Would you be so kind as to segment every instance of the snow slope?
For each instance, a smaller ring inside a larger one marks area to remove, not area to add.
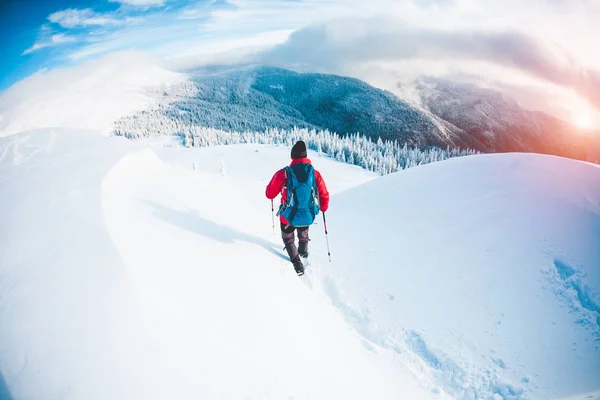
[[[108,139],[91,132],[46,130],[10,136],[0,140],[0,339],[0,372],[7,384],[13,399],[110,399],[168,397],[179,378],[164,368],[158,375],[154,364],[161,364],[160,357],[143,326],[127,274],[127,270],[106,229],[101,208],[101,182],[117,161],[135,147],[124,139]],[[145,384],[149,381],[155,382],[151,387]]]
[[[179,168],[163,162],[141,143],[77,132],[48,130],[16,135],[1,140],[0,167],[2,172],[0,266],[3,306],[0,315],[0,370],[14,399],[121,399],[274,398],[397,398],[404,395],[414,398],[430,398],[427,390],[409,374],[364,347],[361,336],[349,328],[339,313],[322,298],[313,295],[282,257],[280,241],[271,232],[270,205],[262,197],[264,177],[255,176],[253,190],[244,195],[257,198],[244,207],[243,192],[237,192],[248,176],[233,177],[238,171],[247,173],[249,165],[229,168],[224,177],[219,163],[205,171]],[[374,177],[360,169],[323,160],[322,171],[342,176],[336,190]],[[256,160],[278,164],[288,158],[288,149],[265,150],[265,155],[250,148]],[[265,206],[260,216],[258,202]]]
[[[349,323],[374,342],[397,352],[400,357],[416,357],[426,375],[433,377],[443,390],[458,398],[491,398],[495,393],[504,398],[529,398],[550,399],[600,389],[600,170],[598,166],[555,157],[526,154],[505,154],[467,157],[431,164],[384,177],[335,197],[328,227],[336,262],[327,267],[326,290],[343,311]],[[362,235],[347,235],[353,229]]]
[[[272,232],[270,206],[263,189],[274,171],[288,161],[289,149],[250,145],[194,149],[178,148],[173,138],[134,142],[80,131],[44,130],[0,138],[0,329],[0,374],[14,399],[195,399],[199,398],[300,399],[424,399],[469,398],[542,399],[581,396],[600,389],[600,298],[600,169],[594,165],[545,156],[515,154],[466,157],[419,167],[381,178],[360,169],[315,156],[313,160],[333,193],[328,219],[333,263],[327,263],[322,225],[313,226],[309,272],[299,279],[283,254],[279,235]]]
[[[397,373],[362,345],[360,336],[352,332],[331,306],[327,307],[304,286],[283,258],[279,242],[272,236],[269,205],[263,198],[264,185],[259,182],[268,174],[247,176],[247,167],[227,169],[227,177],[218,172],[183,170],[167,166],[152,153],[148,151],[124,158],[105,180],[103,202],[105,219],[110,233],[129,269],[132,280],[145,307],[144,315],[172,366],[209,390],[209,398],[285,398],[292,395],[302,398],[393,398],[419,392],[411,389],[411,382]],[[247,166],[265,158],[263,152],[249,154],[244,147],[241,154]],[[284,152],[278,150],[278,159],[285,160]]]

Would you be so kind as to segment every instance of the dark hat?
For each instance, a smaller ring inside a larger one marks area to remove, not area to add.
[[[292,147],[291,154],[291,158],[294,159],[306,158],[307,156],[307,150],[306,146],[304,142],[300,140],[300,141],[295,142],[297,143]]]

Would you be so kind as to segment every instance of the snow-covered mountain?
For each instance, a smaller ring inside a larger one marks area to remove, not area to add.
[[[115,133],[127,136],[149,136],[165,134],[172,134],[173,129],[187,130],[191,126],[215,128],[240,132],[271,129],[314,128],[345,134],[360,133],[375,140],[381,138],[417,146],[462,147],[475,147],[468,135],[427,111],[416,107],[390,93],[373,87],[360,80],[341,76],[311,73],[299,73],[279,68],[260,66],[253,66],[206,75],[195,76],[185,83],[164,89],[164,100],[159,107],[143,111],[122,119],[115,124]]]
[[[0,139],[0,373],[11,399],[283,399],[533,399],[600,398],[600,166],[556,157],[526,154],[507,154],[461,157],[379,177],[362,169],[310,153],[333,194],[327,215],[332,262],[328,263],[322,224],[311,227],[311,253],[307,275],[299,279],[284,256],[280,237],[272,231],[270,203],[264,198],[264,188],[274,171],[289,161],[288,147],[252,145],[184,148],[171,137],[138,142],[86,132],[57,129],[23,133]]]
[[[434,114],[468,133],[480,145],[476,149],[485,152],[509,152],[516,151],[558,155],[587,161],[600,162],[600,131],[594,135],[583,131],[568,123],[541,112],[529,111],[523,108],[513,99],[495,90],[479,87],[473,84],[460,83],[445,79],[428,77],[418,80],[414,86],[420,97],[423,106]]]
[[[572,125],[543,113],[528,111],[519,106],[516,101],[496,91],[436,78],[421,78],[414,86],[421,100],[421,106],[415,105],[357,79],[333,75],[310,73],[299,73],[279,68],[260,66],[250,66],[232,70],[192,75],[189,81],[163,88],[162,100],[157,106],[122,118],[115,124],[114,133],[130,137],[169,135],[176,133],[190,134],[194,128],[211,128],[238,132],[301,128],[327,130],[343,135],[359,133],[375,141],[380,138],[414,146],[459,147],[485,152],[532,152],[557,155],[594,162],[600,162],[600,135],[586,135]]]
[[[0,137],[32,129],[55,127],[98,130],[130,137],[182,134],[194,135],[198,129],[211,128],[234,132],[262,132],[272,129],[291,130],[295,128],[326,130],[344,135],[358,133],[375,141],[379,138],[396,141],[401,146],[467,148],[484,152],[524,151],[558,155],[595,162],[600,162],[600,135],[582,135],[575,127],[542,113],[524,110],[515,101],[492,90],[433,78],[423,78],[415,85],[422,101],[418,106],[356,79],[334,75],[295,72],[279,68],[260,66],[241,66],[236,69],[203,71],[187,74],[174,73],[158,60],[141,53],[125,52],[73,67],[38,72],[0,94]]]

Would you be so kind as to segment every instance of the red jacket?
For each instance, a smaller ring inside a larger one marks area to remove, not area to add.
[[[266,188],[266,197],[269,199],[274,199],[279,194],[281,194],[281,204],[285,204],[287,199],[287,191],[283,190],[286,178],[285,169],[281,169],[276,172],[269,183]],[[314,170],[318,192],[320,209],[324,212],[327,211],[329,203],[329,194],[325,183],[320,173],[316,170]],[[311,160],[307,158],[293,159],[289,166],[302,163],[307,164],[311,164]],[[284,224],[288,224],[287,220],[280,215],[280,221]]]

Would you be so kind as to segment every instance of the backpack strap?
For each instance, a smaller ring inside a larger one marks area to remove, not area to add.
[[[316,185],[316,176],[314,172],[314,167],[310,164],[309,163],[306,169],[307,175],[307,182],[310,178],[312,174],[311,198],[311,203],[309,209],[313,219],[313,221],[316,216],[316,215],[314,207],[315,199],[318,193],[318,189]]]
[[[320,199],[319,188],[318,186],[316,173],[313,166],[313,186],[314,196],[320,208]]]
[[[288,196],[287,200],[289,200],[290,181],[290,177],[293,172],[292,172],[290,167],[288,166],[287,166],[283,168],[284,170],[285,176],[284,187],[288,192]]]
[[[288,183],[288,179],[289,173],[288,168],[287,166],[283,168],[284,174],[285,174],[284,187],[285,188],[287,189],[289,181]]]

